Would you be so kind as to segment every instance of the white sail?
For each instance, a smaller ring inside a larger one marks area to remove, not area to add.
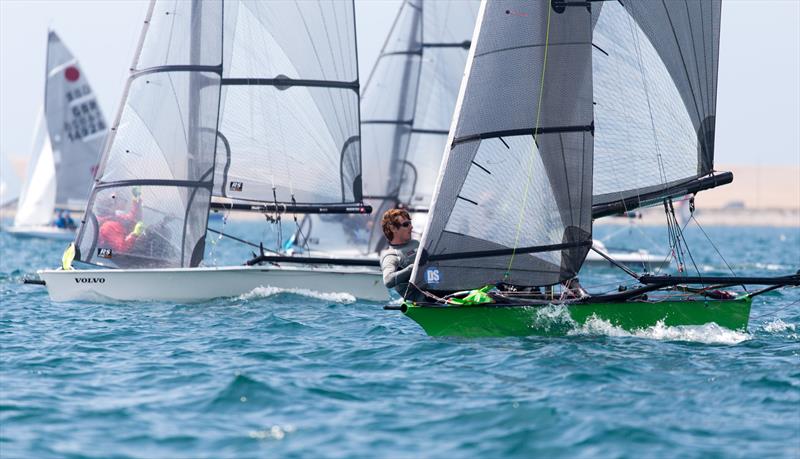
[[[107,127],[95,97],[79,64],[54,31],[49,31],[48,38],[44,111],[38,118],[34,141],[33,154],[28,167],[28,176],[21,192],[14,223],[15,227],[45,226],[52,223],[55,209],[83,209],[86,203],[98,161],[101,144],[105,138]]]
[[[167,267],[196,267],[203,260],[208,211],[212,194],[244,201],[284,205],[308,204],[345,207],[361,201],[358,83],[353,2],[272,2],[233,0],[175,2],[155,0],[151,5],[115,129],[103,157],[84,225],[78,237],[79,260],[120,268]],[[102,226],[114,219],[113,231]]]
[[[28,175],[21,191],[14,220],[14,227],[46,226],[52,222],[55,205],[56,188],[55,175],[52,147],[44,126],[43,112],[39,114],[34,139],[33,155],[29,162],[28,169]]]
[[[97,167],[100,152],[107,133],[107,125],[93,92],[84,73],[77,60],[54,32],[50,31],[48,41],[47,76],[45,99],[45,118],[53,153],[53,158],[56,174],[56,207],[81,210],[85,207]]]

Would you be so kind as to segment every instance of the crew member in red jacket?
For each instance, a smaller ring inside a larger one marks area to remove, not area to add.
[[[117,210],[120,202],[115,194],[108,197],[106,203],[111,205],[106,207],[107,215],[97,217],[99,226],[98,248],[109,248],[118,253],[129,253],[137,239],[144,233],[144,224],[141,220],[142,210],[140,187],[133,187],[132,192],[131,206],[128,212]]]

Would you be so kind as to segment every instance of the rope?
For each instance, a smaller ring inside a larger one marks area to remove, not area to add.
[[[800,299],[795,301],[775,311],[773,311],[769,313],[765,313],[758,316],[752,318],[751,320],[758,320],[763,318],[772,314],[775,314],[783,311],[787,309],[800,303]]]
[[[531,153],[528,164],[526,184],[520,209],[516,229],[514,246],[510,257],[508,266],[504,275],[504,281],[510,280],[510,272],[512,267],[519,241],[519,237],[522,224],[522,220],[525,210],[531,179],[533,163],[535,152],[531,150]],[[536,133],[540,125],[541,106],[543,98],[545,76],[549,44],[549,39],[550,23],[552,6],[549,0],[547,9],[548,11],[543,61],[540,82],[540,89],[537,104],[537,113],[533,137],[535,145],[538,151],[538,143],[536,140]]]

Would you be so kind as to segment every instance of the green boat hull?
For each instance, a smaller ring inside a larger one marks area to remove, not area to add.
[[[434,307],[404,304],[403,312],[420,325],[431,336],[451,336],[474,337],[542,335],[551,336],[564,335],[594,319],[598,319],[631,332],[656,326],[659,322],[666,326],[688,326],[712,323],[731,330],[746,331],[748,324],[752,298],[745,296],[728,300],[668,301],[652,302],[640,301],[579,304],[552,306],[487,305]]]

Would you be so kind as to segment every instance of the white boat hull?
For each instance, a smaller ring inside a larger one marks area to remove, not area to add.
[[[281,266],[265,266],[208,267],[192,268],[147,269],[49,270],[38,270],[39,276],[46,284],[50,298],[54,301],[149,301],[200,302],[222,297],[235,297],[250,293],[260,287],[269,287],[294,291],[308,291],[318,293],[346,293],[360,299],[375,301],[387,301],[389,297],[388,291],[384,285],[380,271],[361,267]]]
[[[50,239],[64,241],[71,241],[75,239],[76,234],[75,230],[60,228],[53,226],[12,226],[10,227],[4,227],[3,230],[12,235],[17,237]]]

